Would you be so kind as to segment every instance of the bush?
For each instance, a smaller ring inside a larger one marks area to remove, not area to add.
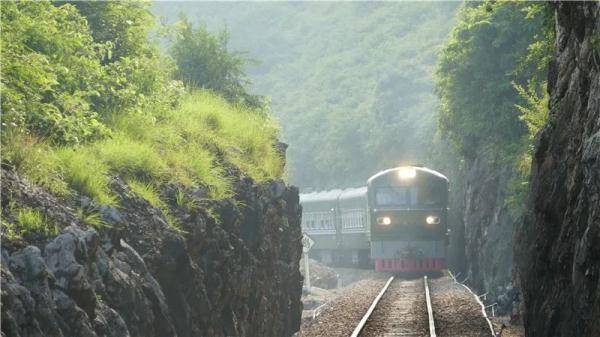
[[[97,47],[87,29],[86,21],[72,5],[66,5],[56,8],[48,2],[8,2],[1,4],[1,23],[2,27],[1,42],[2,114],[3,129],[31,130],[40,136],[57,143],[76,143],[100,138],[108,133],[108,129],[100,122],[98,114],[90,106],[91,97],[97,94],[96,86],[100,79],[102,71],[98,56]]]

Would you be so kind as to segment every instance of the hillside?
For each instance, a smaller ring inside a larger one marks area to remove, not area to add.
[[[458,3],[304,3],[168,3],[156,3],[152,11],[168,22],[176,21],[180,12],[197,24],[205,23],[209,30],[215,31],[227,27],[231,37],[230,45],[232,50],[247,51],[246,57],[258,60],[257,64],[248,67],[255,92],[269,96],[273,113],[282,124],[283,140],[289,140],[289,180],[302,188],[325,188],[363,184],[372,173],[403,161],[427,163],[427,153],[436,132],[435,113],[437,102],[434,93],[433,70],[439,48],[451,29]]]

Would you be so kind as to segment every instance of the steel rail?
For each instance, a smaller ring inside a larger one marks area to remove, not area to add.
[[[424,279],[424,285],[426,301],[428,315],[429,327],[430,337],[436,337],[436,333],[435,328],[433,312],[431,301],[430,293],[428,284],[428,280],[427,276],[424,276],[423,281]]]
[[[393,280],[395,280],[394,279],[393,275],[387,282],[382,289],[375,299],[357,326],[354,330],[350,337],[358,337],[361,332],[366,324],[368,320],[375,308]]]

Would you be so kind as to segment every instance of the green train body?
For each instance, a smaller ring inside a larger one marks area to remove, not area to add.
[[[385,170],[372,176],[365,187],[300,194],[300,199],[303,209],[302,224],[303,230],[316,242],[311,251],[311,256],[333,265],[356,265],[364,267],[372,264],[377,271],[417,272],[437,271],[445,267],[447,239],[447,221],[448,179],[438,172],[423,167],[407,166]]]

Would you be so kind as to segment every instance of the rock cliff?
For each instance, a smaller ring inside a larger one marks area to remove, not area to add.
[[[510,166],[498,164],[499,159],[490,154],[481,153],[476,156],[465,159],[464,166],[459,170],[451,172],[451,189],[450,216],[451,238],[448,250],[450,267],[458,276],[458,280],[464,280],[480,294],[487,293],[486,302],[498,304],[497,310],[504,315],[511,311],[515,293],[512,283],[512,248],[514,227],[517,221],[514,212],[510,212],[507,203],[509,183],[516,173]]]
[[[2,256],[1,272],[2,336],[238,336],[289,336],[299,329],[302,306],[300,301],[302,282],[298,264],[301,253],[300,210],[297,189],[279,181],[257,184],[248,178],[240,178],[235,184],[235,198],[221,201],[207,200],[207,192],[201,188],[185,191],[185,204],[174,201],[182,191],[167,185],[161,192],[181,228],[175,229],[169,225],[163,212],[135,195],[123,181],[115,177],[110,186],[120,199],[120,206],[116,208],[96,204],[81,195],[61,200],[29,183],[14,172],[2,168]],[[40,211],[46,221],[60,229],[57,235],[32,234],[23,239],[8,237],[6,225],[15,219],[14,205],[29,207]],[[107,227],[96,229],[86,226],[74,209],[97,209]]]
[[[481,293],[488,293],[487,298],[490,303],[497,302],[501,313],[511,310],[512,300],[506,298],[507,293],[512,296],[511,288],[512,270],[512,238],[516,220],[508,209],[506,201],[508,184],[513,174],[512,168],[495,164],[493,158],[481,156],[469,162],[465,175],[464,235],[466,262],[466,274],[464,278]]]
[[[525,222],[516,231],[515,261],[519,283],[522,290],[524,322],[527,336],[572,336],[585,337],[600,336],[600,109],[600,2],[575,3],[561,2],[555,5],[556,14],[557,54],[549,72],[550,108],[550,122],[537,137],[535,155],[533,161],[529,207]]]

